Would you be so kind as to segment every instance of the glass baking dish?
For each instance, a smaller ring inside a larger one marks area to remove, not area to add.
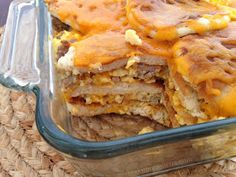
[[[8,87],[29,92],[34,92],[37,98],[36,113],[36,121],[39,132],[46,142],[62,154],[67,159],[72,162],[82,176],[105,177],[121,177],[150,176],[193,165],[205,163],[236,156],[236,118],[232,118],[190,126],[159,131],[142,135],[106,142],[95,142],[83,141],[73,136],[70,116],[67,111],[65,103],[62,98],[60,90],[60,82],[54,68],[52,46],[52,30],[51,17],[46,8],[42,0],[17,0],[12,2],[10,8],[0,55],[0,83]]]

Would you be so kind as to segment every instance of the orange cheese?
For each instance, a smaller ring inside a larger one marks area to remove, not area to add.
[[[218,106],[219,115],[222,116],[227,117],[232,116],[236,116],[236,85],[232,85],[234,86],[228,86],[221,92],[222,94],[215,99]]]
[[[211,118],[224,116],[222,117],[236,116],[236,67],[235,63],[236,55],[236,42],[236,23],[230,23],[227,29],[219,31],[203,36],[194,35],[182,38],[173,47],[174,58],[168,61],[171,72],[176,72],[181,75],[184,80],[194,89],[202,100],[204,100],[201,106],[205,113]],[[180,87],[181,91],[185,89]]]
[[[155,0],[157,1],[147,0],[146,1],[140,0],[128,0],[126,6],[127,17],[129,22],[132,27],[140,31],[154,39],[161,40],[173,40],[187,35],[196,33],[201,34],[210,31],[226,28],[230,20],[229,15],[232,11],[226,9],[220,8],[216,5],[204,1],[184,0],[180,2],[175,0],[170,2],[169,1]]]
[[[46,0],[47,3],[52,14],[59,18],[63,22],[68,24],[75,29],[80,31],[84,33],[87,33],[91,31],[102,31],[108,29],[120,29],[125,23],[125,0]]]
[[[174,61],[176,65],[176,68],[177,72],[181,73],[182,75],[186,77],[187,76],[189,75],[189,65],[187,61],[186,61],[184,57],[177,57],[179,58],[174,58]]]
[[[142,38],[142,46],[133,46],[129,44],[129,43],[125,41],[125,35],[119,32],[106,32],[90,36],[78,42],[72,43],[71,46],[75,47],[74,65],[78,67],[83,66],[90,66],[96,64],[107,64],[119,59],[128,58],[137,55],[141,56],[145,54],[156,55],[165,58],[169,57],[172,55],[170,46],[171,44],[167,42],[162,42],[156,43],[146,38]]]
[[[74,46],[76,50],[75,52],[74,63],[75,66],[88,66],[92,64],[98,64],[96,63],[104,64],[109,63],[115,60],[126,57],[130,57],[128,56],[135,51],[133,47],[127,43],[126,43],[124,35],[120,33],[112,32],[107,32],[100,34],[94,35],[78,42],[72,44],[73,48]]]
[[[187,23],[190,28],[191,29],[197,33],[201,34],[206,32],[210,30],[209,29],[213,30],[217,30],[222,29],[227,27],[230,20],[229,16],[225,15],[213,15],[215,16],[207,15],[202,16],[204,17],[197,19],[199,20],[192,20],[188,22]]]

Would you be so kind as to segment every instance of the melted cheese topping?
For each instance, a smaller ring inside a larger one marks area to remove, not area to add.
[[[197,36],[192,36],[186,37],[180,40],[175,44],[173,48],[174,54],[174,59],[170,60],[169,63],[174,69],[174,71],[181,74],[184,80],[192,85],[197,91],[200,96],[204,99],[207,104],[204,103],[203,108],[207,113],[209,115],[218,117],[219,116],[231,116],[236,115],[236,110],[235,108],[236,104],[235,99],[236,101],[236,64],[235,66],[236,58],[236,23],[231,23],[229,29],[232,30],[227,30],[216,32],[212,35],[203,37]]]
[[[107,64],[119,59],[128,58],[137,55],[141,56],[144,54],[156,55],[159,56],[168,57],[171,55],[169,43],[164,42],[155,44],[148,39],[143,38],[142,46],[137,47],[133,46],[126,42],[125,35],[118,32],[106,32],[101,34],[93,35],[78,42],[76,42],[71,44],[75,49],[74,64],[76,67],[89,66],[99,63],[102,64]]]
[[[128,0],[126,7],[127,15],[129,22],[134,28],[143,32],[155,39],[162,40],[171,40],[190,34],[196,33],[200,34],[209,31],[221,29],[226,28],[230,20],[229,16],[223,14],[230,14],[229,10],[223,9],[209,3],[202,1],[195,1],[191,0],[181,1],[181,4],[177,1],[172,1],[172,2],[159,0],[155,1],[149,0],[145,1],[139,0]],[[211,15],[213,11],[216,15]],[[224,13],[220,12],[223,11]]]
[[[154,1],[150,0],[145,1],[139,0],[128,0],[126,5],[126,0],[69,0],[45,0],[47,3],[52,14],[57,17],[63,22],[68,24],[75,29],[87,34],[88,33],[97,33],[98,31],[113,30],[118,30],[125,31],[128,27],[130,25],[145,34],[155,39],[162,40],[172,40],[189,34],[198,33],[200,34],[209,31],[221,29],[226,27],[230,20],[229,15],[233,18],[235,17],[235,9],[234,9],[225,5],[228,3],[215,3],[210,0],[206,2],[203,0],[199,1],[189,0],[183,0],[180,4],[177,0],[167,1],[158,0]]]
[[[236,85],[232,85],[234,86],[229,86],[223,89],[222,94],[215,99],[216,100],[216,104],[220,106],[217,107],[219,113],[218,114],[222,116],[228,117],[229,116],[235,116],[236,114]]]
[[[115,60],[131,56],[132,54],[136,53],[134,48],[125,41],[125,38],[123,34],[113,32],[108,32],[100,34],[94,35],[78,42],[72,44],[72,46],[76,48],[74,62],[75,66],[89,66],[89,65],[98,63],[105,64],[109,63]]]
[[[125,19],[125,10],[124,8],[125,0],[68,0],[46,0],[50,11],[54,16],[58,17],[61,21],[70,25],[75,29],[85,33],[89,31],[102,31],[108,29],[119,29],[126,24]]]
[[[236,2],[233,0],[204,0],[206,1],[217,6],[221,9],[229,13],[231,18],[235,20],[236,20]]]

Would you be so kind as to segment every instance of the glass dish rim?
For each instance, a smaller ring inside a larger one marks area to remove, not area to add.
[[[34,87],[33,91],[37,97],[36,112],[36,123],[39,131],[46,141],[54,147],[62,152],[81,158],[86,159],[104,159],[126,154],[132,152],[144,149],[153,147],[164,144],[172,143],[184,140],[188,140],[201,137],[204,137],[216,132],[221,129],[226,128],[232,126],[236,126],[236,117],[219,120],[198,124],[193,125],[174,128],[143,134],[121,139],[109,141],[99,142],[85,141],[65,133],[57,127],[51,118],[47,118],[43,114],[43,105],[40,106],[42,96],[38,87]],[[58,145],[56,141],[61,141]]]
[[[28,91],[26,92],[32,91],[36,96],[36,110],[35,114],[36,118],[36,124],[39,132],[46,142],[59,151],[71,156],[77,157],[83,159],[94,159],[92,160],[104,159],[126,154],[140,150],[160,145],[179,141],[184,140],[188,140],[209,135],[212,133],[214,133],[220,129],[236,125],[236,117],[219,120],[205,123],[186,126],[159,131],[154,132],[135,136],[111,141],[103,142],[98,142],[84,141],[74,137],[62,131],[55,123],[52,119],[52,117],[48,117],[45,115],[45,111],[41,101],[44,99],[41,88],[37,85],[33,85],[20,86],[13,80],[9,77],[5,78],[4,74],[0,74],[0,83],[7,87],[19,90]],[[40,15],[40,19],[44,19],[46,9],[44,5],[42,0],[36,0],[39,8]]]

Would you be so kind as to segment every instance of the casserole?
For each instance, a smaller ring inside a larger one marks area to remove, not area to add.
[[[236,146],[236,118],[220,120],[183,127],[160,131],[112,141],[102,142],[95,142],[83,141],[73,136],[73,132],[71,124],[72,121],[61,95],[60,86],[60,81],[54,67],[53,61],[52,40],[52,28],[51,17],[42,1],[19,0],[12,3],[10,9],[5,33],[0,57],[1,69],[1,83],[9,87],[26,91],[33,91],[37,97],[36,120],[38,129],[45,141],[60,152],[78,168],[78,172],[83,176],[149,176],[162,173],[179,168],[231,157],[236,155],[235,144]]]
[[[54,32],[53,44],[56,69],[61,73],[62,91],[64,95],[68,110],[75,119],[83,117],[85,123],[89,118],[112,114],[123,117],[141,116],[152,120],[166,127],[176,127],[210,121],[236,115],[234,101],[230,105],[226,103],[234,99],[235,72],[234,70],[236,23],[233,21],[234,17],[231,12],[233,4],[229,0],[227,6],[209,3],[204,0],[198,1],[178,1],[172,0],[168,1],[158,0],[154,1],[122,0],[102,0],[92,1],[74,0],[70,1],[58,0],[45,0],[50,12],[58,22],[53,24],[53,28],[58,29],[58,25],[62,29]],[[170,20],[163,20],[169,16]]]

